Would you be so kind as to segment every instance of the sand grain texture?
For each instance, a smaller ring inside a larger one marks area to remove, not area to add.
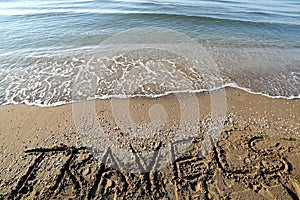
[[[49,108],[23,105],[9,105],[0,107],[0,161],[0,199],[64,199],[68,198],[77,199],[200,199],[299,199],[300,165],[300,142],[299,127],[300,103],[299,99],[290,100],[282,99],[273,99],[259,95],[250,94],[237,89],[227,88],[227,115],[222,132],[217,144],[202,160],[198,155],[209,120],[210,102],[209,96],[205,93],[197,94],[201,112],[197,136],[188,151],[174,162],[158,170],[152,170],[146,173],[137,174],[120,171],[95,161],[95,155],[91,152],[75,126],[72,115],[72,105],[67,105]],[[157,104],[163,105],[168,114],[168,118],[164,137],[146,141],[139,147],[140,141],[126,141],[126,134],[115,121],[112,114],[109,100],[99,100],[96,104],[98,121],[101,126],[108,131],[116,145],[123,145],[124,151],[131,147],[133,151],[150,151],[168,142],[172,135],[169,129],[180,122],[180,111],[178,102],[173,94],[168,96],[154,99],[136,98],[130,100],[130,114],[135,123],[147,123],[150,119],[148,111],[151,106]],[[117,159],[106,150],[105,159]],[[170,151],[177,145],[172,144]],[[136,153],[136,160],[140,159]]]

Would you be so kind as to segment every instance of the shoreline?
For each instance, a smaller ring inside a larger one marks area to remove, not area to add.
[[[217,198],[224,196],[240,199],[245,195],[249,195],[249,199],[266,198],[285,198],[290,199],[299,194],[300,170],[300,122],[298,118],[300,114],[300,99],[275,99],[256,94],[252,94],[236,88],[226,88],[227,110],[222,132],[215,147],[201,160],[198,156],[209,117],[211,101],[209,96],[206,92],[196,94],[200,109],[199,127],[191,127],[198,130],[196,140],[191,144],[191,148],[176,161],[160,169],[150,171],[150,179],[143,179],[145,174],[130,174],[97,164],[91,157],[95,156],[85,149],[89,145],[78,131],[74,122],[71,104],[45,108],[36,106],[20,105],[8,105],[0,107],[0,144],[1,156],[0,170],[1,174],[0,189],[0,198],[17,197],[27,198],[36,197],[54,198],[79,197],[86,198],[90,195],[96,198],[100,196],[110,198],[129,198],[150,197],[171,198],[189,196],[195,198]],[[177,97],[173,94],[156,98],[137,97],[129,99],[116,99],[123,105],[124,101],[129,101],[130,116],[136,124],[150,123],[149,108],[154,105],[162,105],[168,114],[166,123],[173,127],[180,122],[180,106]],[[120,137],[120,128],[114,119],[111,108],[111,99],[105,100],[96,100],[96,114],[100,125],[111,134],[111,138],[118,146],[123,144],[126,151],[126,142],[131,144],[137,150],[140,141],[130,141],[125,133]],[[162,140],[167,144],[172,135],[164,135],[155,138],[155,142]],[[66,165],[68,158],[75,163]],[[144,140],[144,148],[151,151]],[[60,147],[63,151],[57,151]],[[61,177],[59,183],[57,177]],[[74,150],[70,151],[71,146]]]
[[[234,83],[229,83],[217,88],[213,89],[209,91],[208,90],[198,91],[171,91],[164,94],[160,94],[155,96],[151,95],[136,95],[132,96],[120,95],[115,95],[104,97],[97,97],[94,99],[90,99],[86,101],[98,101],[116,99],[125,99],[142,98],[146,98],[153,99],[179,94],[193,94],[198,95],[202,93],[208,93],[220,90],[228,90],[232,89],[236,90],[240,90],[247,93],[255,95],[261,95],[261,96],[273,99],[282,99],[291,100],[300,99],[300,94],[297,96],[274,96],[260,92],[255,92],[248,88],[245,88],[238,86]],[[23,102],[21,103],[11,102],[10,102],[0,105],[0,107],[14,105],[18,105],[35,106],[43,108],[48,108],[62,106],[75,104],[81,102],[57,102],[51,105],[47,105],[34,103]]]

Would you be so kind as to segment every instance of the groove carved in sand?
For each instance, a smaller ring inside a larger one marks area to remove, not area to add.
[[[266,147],[264,141],[269,139],[263,136],[247,134],[240,130],[228,133],[227,140],[221,140],[209,155],[204,159],[198,158],[198,152],[200,143],[195,144],[193,150],[177,159],[170,165],[160,170],[153,170],[147,173],[135,174],[120,171],[103,164],[98,160],[97,162],[85,147],[73,147],[63,146],[48,148],[38,148],[26,150],[25,153],[34,157],[32,164],[28,166],[11,191],[9,195],[10,199],[29,198],[34,196],[38,199],[50,198],[101,199],[126,199],[142,198],[146,199],[161,198],[181,199],[189,195],[193,199],[211,199],[218,196],[231,197],[236,191],[226,193],[219,189],[221,183],[225,183],[228,190],[235,184],[244,185],[240,192],[247,191],[248,188],[258,192],[263,188],[283,185],[287,191],[286,184],[289,179],[289,175],[292,171],[293,167],[286,157],[280,151],[281,147],[279,143],[275,143]],[[56,170],[53,166],[48,174],[52,175],[50,180],[38,175],[49,165],[53,165],[54,159],[61,158],[61,164],[58,164]],[[146,166],[137,152],[134,158],[140,166],[144,168],[151,167],[157,163],[158,156],[152,158],[151,166]],[[121,161],[116,159],[108,148],[105,154],[102,158],[118,164]],[[299,184],[295,181],[291,182],[293,194],[290,191],[291,196],[299,195]],[[171,157],[177,144],[171,144],[169,149]],[[39,182],[45,182],[49,182],[45,187],[39,187]],[[133,152],[136,150],[131,147]]]

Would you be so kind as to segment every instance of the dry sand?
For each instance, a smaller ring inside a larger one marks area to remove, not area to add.
[[[9,105],[0,107],[0,175],[0,199],[63,199],[67,198],[76,199],[246,199],[300,199],[300,100],[274,99],[231,88],[226,88],[227,100],[227,111],[223,129],[217,144],[204,158],[200,159],[198,155],[202,143],[206,125],[209,123],[210,101],[209,95],[204,93],[197,94],[201,114],[196,132],[197,136],[188,151],[174,162],[158,170],[137,174],[119,171],[97,162],[93,159],[94,155],[87,149],[85,141],[76,129],[72,115],[72,105],[67,105],[48,108],[24,105]],[[167,143],[172,136],[171,129],[180,123],[180,113],[179,104],[174,94],[155,99],[143,98],[134,98],[130,100],[130,115],[136,123],[146,123],[150,121],[148,110],[151,105],[158,104],[163,105],[168,114],[167,124],[163,130],[168,130],[164,136],[151,141],[126,141],[126,134],[121,132],[114,119],[111,111],[110,100],[100,100],[96,102],[97,117],[100,124],[111,135],[111,139],[125,150],[144,151],[151,151],[163,143]],[[139,142],[144,142],[142,146],[138,146]]]

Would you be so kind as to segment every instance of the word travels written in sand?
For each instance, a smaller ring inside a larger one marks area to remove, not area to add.
[[[243,162],[233,161],[234,157],[230,156],[233,152],[228,148],[228,142],[224,140],[217,145],[206,158],[201,159],[197,156],[200,148],[199,141],[195,141],[191,149],[174,162],[168,166],[159,170],[151,170],[150,172],[137,174],[123,172],[107,166],[95,160],[93,156],[86,147],[75,147],[63,145],[50,148],[37,148],[24,151],[29,157],[33,159],[8,195],[9,199],[29,198],[34,197],[38,199],[51,198],[102,199],[133,198],[162,198],[181,199],[185,196],[189,196],[195,199],[209,199],[215,196],[228,195],[230,196],[238,194],[237,190],[242,193],[250,190],[257,194],[268,194],[264,192],[269,188],[274,187],[281,188],[289,197],[298,198],[298,191],[294,189],[299,186],[297,182],[293,183],[290,188],[288,184],[293,167],[287,159],[276,150],[282,145],[279,143],[275,144],[276,148],[259,148],[263,141],[269,139],[262,136],[256,135],[252,135],[242,136],[242,132],[236,130],[235,137],[235,145],[243,145],[247,146],[240,154],[241,156],[245,155]],[[110,162],[119,163],[121,161],[114,157],[109,148],[102,159],[110,160]],[[140,158],[137,152],[134,159],[141,167],[145,167],[145,161]],[[175,143],[171,145],[171,155],[176,147]],[[152,166],[156,164],[158,158],[152,157],[153,161]],[[231,187],[233,191],[227,190]],[[228,137],[234,137],[229,134]]]

